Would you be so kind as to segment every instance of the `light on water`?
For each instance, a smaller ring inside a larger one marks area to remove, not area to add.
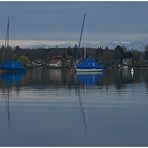
[[[147,97],[148,93],[148,82],[147,69],[144,70],[136,69],[132,75],[131,71],[111,70],[107,70],[101,73],[89,74],[74,73],[68,70],[59,70],[61,69],[49,70],[40,69],[38,70],[28,71],[24,74],[6,74],[0,75],[0,120],[1,118],[0,127],[0,146],[148,146],[148,117],[147,119],[148,111],[148,101]]]

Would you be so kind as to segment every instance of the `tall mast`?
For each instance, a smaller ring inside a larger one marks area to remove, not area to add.
[[[80,36],[78,47],[77,56],[76,54],[76,58],[77,60],[78,56],[80,48],[82,37],[83,32],[84,28],[85,21],[86,17],[87,11],[86,12],[84,15],[82,26]]]
[[[9,47],[9,18],[8,16],[8,21],[6,31],[5,43],[4,46],[2,58],[2,63],[3,65],[5,54],[5,49]]]
[[[85,17],[84,30],[84,37],[82,38],[85,38],[84,40],[86,40],[86,22],[86,17]],[[84,45],[84,58],[86,58],[86,42]],[[87,11],[86,10],[86,12],[87,12]]]
[[[9,45],[9,20],[10,20],[8,16],[8,20],[6,33],[5,43],[5,47],[6,49]]]

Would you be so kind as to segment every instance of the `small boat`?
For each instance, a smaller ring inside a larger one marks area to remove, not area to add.
[[[84,48],[84,56],[83,54],[84,59],[80,62],[76,62],[76,64],[74,66],[76,71],[79,72],[98,72],[103,71],[103,67],[102,65],[97,63],[95,59],[86,58],[86,48]],[[76,59],[78,59],[78,54],[79,50],[82,37],[82,35],[83,31],[86,18],[86,12],[84,15],[82,27],[80,37],[78,49]]]
[[[11,73],[16,72],[25,72],[25,70],[24,65],[19,62],[20,61],[12,60],[5,60],[5,48],[6,50],[9,46],[9,17],[8,20],[7,29],[6,33],[5,46],[3,47],[5,47],[3,51],[2,60],[2,62],[0,66],[0,73],[11,72]]]

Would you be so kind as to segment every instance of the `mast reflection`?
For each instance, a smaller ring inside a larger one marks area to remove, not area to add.
[[[17,87],[21,85],[22,80],[24,79],[25,73],[5,73],[0,75],[1,81],[2,98],[3,100],[4,98],[6,110],[7,114],[8,124],[8,128],[12,127],[11,126],[11,117],[10,102],[10,96],[12,88],[12,87],[17,86]]]
[[[99,72],[96,73],[92,72],[94,73],[87,72],[89,73],[76,73],[75,76],[75,85],[76,93],[78,97],[80,106],[80,110],[81,112],[84,125],[84,130],[86,135],[87,133],[87,110],[86,105],[88,104],[84,104],[84,100],[86,100],[87,91],[85,90],[87,90],[87,86],[90,85],[95,85],[97,84],[95,83],[103,78],[103,74],[102,72],[100,73],[101,72],[97,73]],[[84,97],[81,93],[80,89],[80,85],[84,85],[84,88],[85,92]]]

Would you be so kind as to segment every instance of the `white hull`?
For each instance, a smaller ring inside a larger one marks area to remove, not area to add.
[[[76,67],[76,71],[79,72],[100,72],[104,70],[102,69],[77,69]]]

